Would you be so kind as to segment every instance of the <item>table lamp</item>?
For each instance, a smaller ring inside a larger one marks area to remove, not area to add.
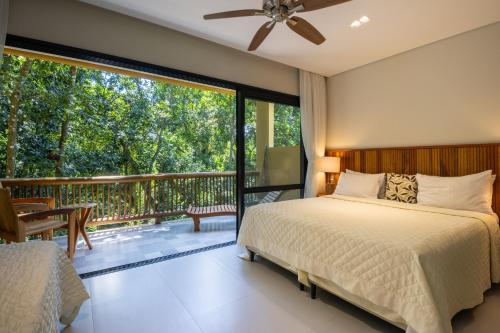
[[[318,167],[318,171],[326,173],[326,193],[330,194],[333,193],[335,183],[333,174],[340,173],[340,157],[323,157],[319,159]]]

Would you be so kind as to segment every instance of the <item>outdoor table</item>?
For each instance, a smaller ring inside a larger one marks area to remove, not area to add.
[[[74,208],[80,210],[80,216],[78,220],[78,227],[76,228],[75,243],[77,242],[79,234],[81,234],[83,238],[89,249],[92,249],[92,245],[88,237],[85,227],[89,220],[91,216],[92,210],[98,205],[95,203],[83,203],[79,204],[68,205],[61,208]]]

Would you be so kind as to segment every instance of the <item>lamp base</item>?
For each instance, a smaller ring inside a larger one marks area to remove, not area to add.
[[[337,184],[334,183],[326,183],[325,191],[327,194],[331,194],[333,193],[335,189],[335,185]]]

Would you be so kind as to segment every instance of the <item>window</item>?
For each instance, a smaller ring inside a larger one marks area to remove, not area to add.
[[[253,198],[265,197],[267,193],[278,190],[295,194],[280,197],[300,197],[303,187],[305,158],[300,136],[300,113],[298,97],[113,56],[9,35],[6,43],[9,60],[4,65],[3,75],[7,78],[1,103],[0,147],[6,147],[8,139],[7,121],[10,113],[9,103],[16,86],[15,76],[20,73],[24,59],[33,58],[32,66],[38,70],[29,72],[23,98],[17,111],[21,115],[15,148],[17,153],[14,165],[16,177],[42,177],[55,175],[82,176],[117,174],[235,170],[239,173],[248,172],[254,175],[239,177],[221,188],[238,193],[239,220],[241,219],[246,195],[254,193]],[[8,169],[6,163],[8,148],[0,150],[0,173]],[[190,203],[188,196],[178,196],[179,210]],[[262,116],[269,115],[267,127],[262,125]],[[68,135],[63,134],[68,123]]]

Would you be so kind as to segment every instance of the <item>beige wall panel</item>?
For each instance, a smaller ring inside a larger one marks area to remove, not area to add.
[[[441,41],[332,77],[328,79],[328,93],[329,99],[327,148],[354,148],[412,146],[475,143],[500,142],[500,23],[497,23]]]

